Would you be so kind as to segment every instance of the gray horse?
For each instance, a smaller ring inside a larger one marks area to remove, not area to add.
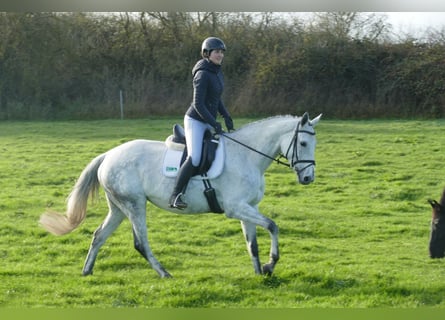
[[[99,249],[114,230],[120,225],[124,218],[128,218],[132,225],[135,247],[162,278],[171,276],[154,256],[148,242],[146,223],[146,204],[147,200],[160,208],[180,214],[189,214],[211,212],[203,192],[203,182],[193,177],[187,188],[186,200],[189,205],[185,210],[169,208],[169,196],[174,185],[174,177],[168,176],[161,170],[169,147],[164,141],[134,140],[116,147],[98,156],[89,163],[81,174],[68,198],[66,214],[46,213],[41,216],[40,223],[45,229],[56,235],[62,235],[70,232],[79,226],[86,216],[87,201],[90,195],[96,194],[100,185],[104,188],[109,209],[108,215],[95,232],[83,269],[83,275],[92,274],[94,265]],[[278,228],[274,221],[259,213],[258,206],[264,195],[265,186],[264,173],[274,160],[283,163],[275,158],[281,155],[286,158],[301,184],[310,184],[314,179],[314,157],[316,142],[314,128],[322,115],[310,120],[306,112],[302,117],[286,116],[273,117],[251,123],[231,133],[224,133],[220,138],[220,144],[224,144],[223,166],[220,173],[210,179],[216,193],[217,201],[227,217],[240,220],[249,253],[253,263],[254,271],[258,274],[272,274],[279,257]],[[261,267],[259,258],[256,231],[258,225],[269,231],[271,239],[270,258],[269,262]]]

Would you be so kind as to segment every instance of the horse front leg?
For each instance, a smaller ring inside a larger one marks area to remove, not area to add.
[[[257,274],[265,274],[270,275],[273,273],[275,266],[279,259],[278,228],[274,221],[262,215],[257,208],[246,204],[246,205],[239,207],[235,210],[225,211],[228,217],[240,219],[242,223],[243,232],[245,236],[248,250],[253,262],[254,269]],[[271,239],[271,244],[269,256],[269,262],[260,267],[259,253],[256,236],[256,226],[260,226],[269,231]]]
[[[274,221],[273,221],[269,219],[269,223],[267,227],[271,236],[271,246],[270,250],[269,261],[268,263],[263,265],[263,273],[271,276],[274,270],[275,266],[279,259],[279,254],[278,233],[278,228]]]
[[[256,274],[262,274],[261,264],[260,263],[258,246],[256,232],[256,225],[245,221],[241,221],[241,224],[246,243],[248,252],[252,260],[253,266]]]

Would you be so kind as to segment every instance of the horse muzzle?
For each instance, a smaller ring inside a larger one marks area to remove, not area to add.
[[[313,176],[306,175],[302,177],[299,174],[298,176],[298,180],[300,184],[307,185],[313,182],[314,180],[314,176],[312,175]]]
[[[310,165],[306,165],[303,169],[298,169],[296,165],[294,168],[295,173],[296,172],[298,182],[301,184],[305,185],[309,184],[313,182],[315,178],[315,174],[314,165],[312,164],[308,164]]]

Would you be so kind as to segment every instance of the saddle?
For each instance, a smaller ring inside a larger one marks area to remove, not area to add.
[[[212,134],[210,130],[206,130],[204,136],[203,141],[202,152],[199,167],[198,165],[198,170],[194,175],[204,175],[207,173],[215,159],[216,155],[216,151],[219,144],[219,140],[215,138]],[[171,139],[174,143],[178,144],[183,145],[183,154],[180,163],[181,166],[189,154],[186,145],[185,131],[184,131],[183,127],[176,123],[173,127],[173,135]]]
[[[203,141],[202,152],[199,166],[192,179],[202,179],[205,188],[204,193],[210,208],[211,212],[218,213],[223,213],[224,211],[220,206],[217,200],[214,188],[211,186],[210,179],[216,178],[222,172],[224,161],[224,144],[219,142],[221,141],[212,135],[211,130],[207,130],[204,135]],[[188,154],[186,145],[185,132],[182,126],[176,123],[173,127],[173,134],[167,138],[166,142],[167,150],[164,157],[163,170],[164,175],[171,177],[175,177],[180,167],[186,159]]]

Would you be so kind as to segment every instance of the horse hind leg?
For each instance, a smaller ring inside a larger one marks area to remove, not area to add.
[[[93,269],[97,255],[100,249],[107,239],[112,233],[121,223],[125,217],[123,213],[109,201],[110,210],[106,218],[102,224],[98,227],[94,233],[93,239],[90,246],[84,265],[83,270],[83,275],[89,275],[93,273]]]
[[[155,269],[161,278],[168,278],[172,276],[163,268],[163,267],[155,257],[154,257],[150,248],[147,241],[145,245],[144,246],[144,241],[141,237],[140,233],[133,227],[134,245],[135,249],[147,260],[153,269]],[[142,238],[144,238],[144,235],[142,235]]]
[[[146,224],[145,211],[144,209],[144,214],[140,214],[135,217],[130,218],[133,227],[134,245],[135,249],[146,259],[154,270],[158,273],[161,278],[170,278],[171,276],[154,256],[151,249],[149,245]]]

